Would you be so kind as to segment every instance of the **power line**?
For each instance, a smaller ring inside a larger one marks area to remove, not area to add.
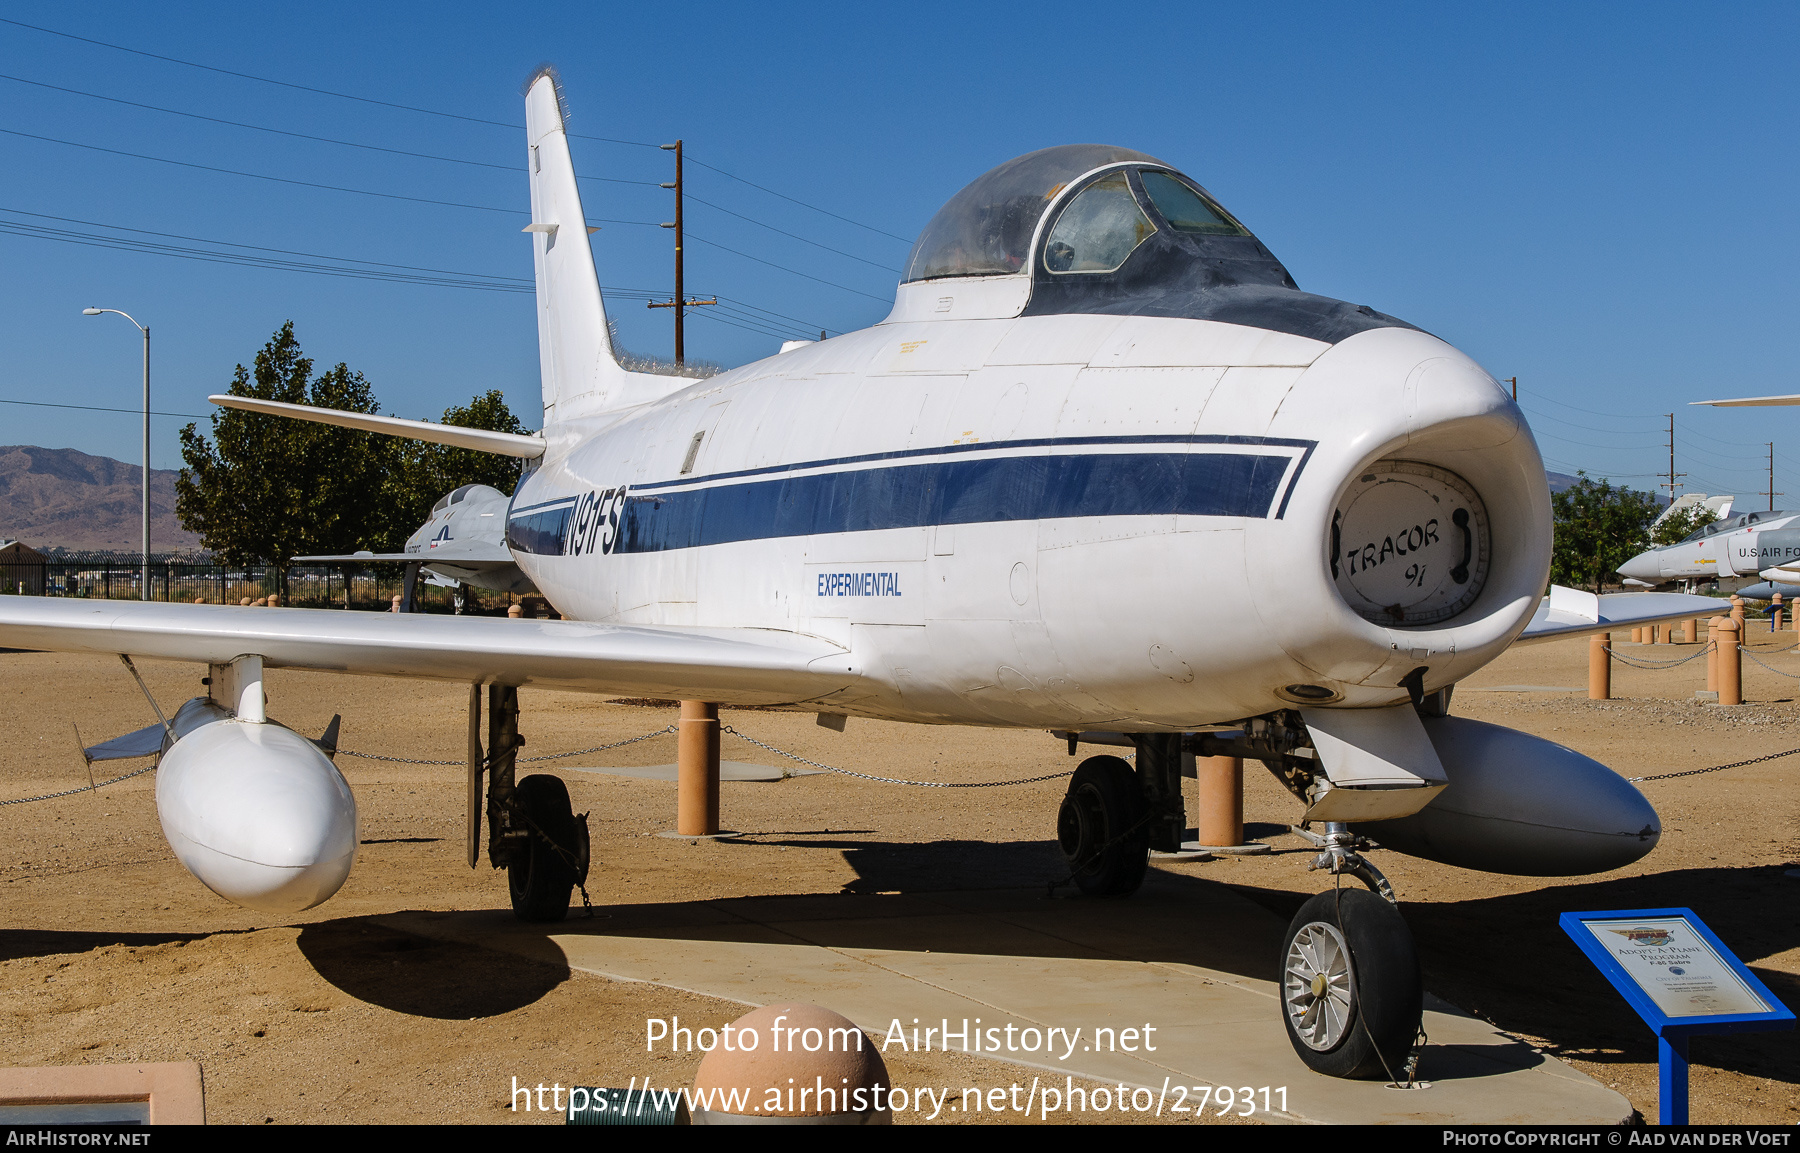
[[[52,408],[123,413],[142,416],[144,409],[133,409],[23,401],[0,398],[0,403]],[[195,419],[204,419],[200,414],[165,412],[152,410],[150,415],[159,415],[173,417],[185,417]]]
[[[251,267],[407,283],[525,293],[533,292],[533,281],[521,278],[443,270],[243,244],[220,240],[165,233],[0,207],[0,211],[84,226],[246,250],[242,253],[222,253],[133,240],[127,237],[100,236],[0,219],[0,232],[41,239]],[[604,285],[602,291],[612,297],[652,300],[656,294],[652,290]],[[313,265],[252,255],[259,252],[341,263]],[[410,273],[431,274],[411,277]]]
[[[334,91],[216,67],[1,17],[1,22],[38,32],[232,77],[384,107],[490,126],[519,130],[522,125],[407,105]],[[912,240],[863,223],[786,195],[696,159],[697,164],[721,175],[795,204],[910,245]],[[644,148],[659,148],[660,144],[569,132],[577,138]]]
[[[297,90],[391,108],[504,128],[517,129],[517,125],[352,95],[220,68],[43,27],[16,20],[0,17],[0,22],[47,34],[197,69]]]
[[[689,158],[692,162],[726,177],[805,208],[910,245],[914,240],[852,219],[805,202],[735,175],[702,161]]]
[[[1654,418],[1625,414],[1611,413],[1588,409],[1568,404],[1532,390],[1522,388],[1521,391],[1552,404],[1593,415],[1618,419],[1639,420],[1650,420]]]
[[[687,239],[701,243],[797,276],[885,303],[888,299],[878,296],[771,262],[696,236],[689,231]]]
[[[37,135],[0,127],[0,132],[10,135],[115,155],[140,159],[216,173],[227,174],[303,187],[344,192],[373,197],[515,215],[529,215],[528,211],[446,201],[330,185],[193,163]],[[649,222],[623,221],[608,221],[623,224],[645,224]]]
[[[170,115],[293,138],[402,156],[497,170],[515,174],[522,170],[520,165],[507,165],[422,153],[280,129],[172,109],[68,88],[0,73],[1,79]],[[583,180],[656,187],[656,182],[602,177],[578,177]]]
[[[687,199],[769,230],[824,250],[897,274],[900,270],[803,237],[688,194]]]

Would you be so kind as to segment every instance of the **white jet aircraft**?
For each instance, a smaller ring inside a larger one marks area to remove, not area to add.
[[[1800,510],[1756,511],[1714,521],[1699,527],[1678,542],[1649,549],[1618,566],[1618,574],[1649,586],[1674,581],[1707,581],[1749,576],[1800,559]]]
[[[521,570],[506,543],[506,518],[510,497],[488,485],[464,484],[436,501],[426,522],[406,539],[401,553],[378,554],[368,550],[349,554],[297,556],[295,564],[352,563],[362,565],[387,562],[406,565],[401,611],[412,612],[418,579],[423,572],[430,581],[453,589],[459,614],[463,610],[464,584],[503,593],[528,594],[538,591]]]
[[[223,897],[261,909],[296,910],[328,898],[347,876],[356,846],[354,797],[320,745],[267,720],[260,680],[265,665],[432,678],[471,684],[470,858],[486,769],[489,860],[505,867],[520,916],[559,919],[586,864],[586,832],[557,777],[513,778],[518,686],[756,704],[899,721],[1041,729],[1136,745],[1136,762],[1098,754],[1077,768],[1055,827],[1076,879],[1087,893],[1129,893],[1143,876],[1149,849],[1178,847],[1185,828],[1179,773],[1184,753],[1247,756],[1267,763],[1302,802],[1320,866],[1376,888],[1315,896],[1292,922],[1284,949],[1282,1015],[1295,1050],[1313,1069],[1353,1077],[1399,1068],[1419,1031],[1421,990],[1411,938],[1357,831],[1391,849],[1474,868],[1536,876],[1598,872],[1640,858],[1659,838],[1657,815],[1633,787],[1596,761],[1527,734],[1446,715],[1451,687],[1518,642],[1688,616],[1714,602],[1671,594],[1544,596],[1551,538],[1545,468],[1521,413],[1489,373],[1444,341],[1374,309],[1301,292],[1276,258],[1197,183],[1147,154],[1095,144],[1049,148],[1005,163],[964,188],[929,222],[910,256],[891,316],[872,328],[797,348],[703,381],[626,371],[614,357],[552,73],[531,81],[525,104],[544,407],[542,435],[512,435],[224,396],[215,403],[505,453],[529,462],[506,515],[510,555],[566,619],[538,621],[0,597],[0,645],[206,662],[209,689],[162,728],[157,801],[166,836],[184,864]],[[489,686],[486,756],[479,730],[479,686]]]

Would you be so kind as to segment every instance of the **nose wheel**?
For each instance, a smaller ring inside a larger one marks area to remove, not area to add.
[[[1384,898],[1361,889],[1342,889],[1318,894],[1305,903],[1290,924],[1282,947],[1281,1002],[1286,1029],[1296,1054],[1315,1072],[1343,1078],[1401,1080],[1411,1078],[1410,1054],[1422,1020],[1422,986],[1414,943],[1400,912]]]

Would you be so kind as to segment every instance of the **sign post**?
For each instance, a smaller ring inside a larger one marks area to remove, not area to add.
[[[1688,908],[1652,909],[1561,913],[1559,924],[1657,1035],[1659,1044],[1659,1124],[1688,1124],[1688,1038],[1697,1034],[1733,1033],[1793,1028],[1795,1017]]]

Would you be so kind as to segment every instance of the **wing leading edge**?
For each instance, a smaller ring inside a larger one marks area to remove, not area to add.
[[[1656,623],[1717,615],[1730,607],[1716,598],[1676,593],[1626,593],[1598,595],[1553,585],[1550,595],[1544,599],[1527,627],[1514,643],[1521,644],[1599,633]]]
[[[848,687],[860,678],[858,665],[843,648],[818,638],[773,630],[593,624],[581,622],[110,601],[92,601],[0,595],[0,647],[123,655],[220,664],[243,655],[259,655],[268,666],[454,681],[527,685],[575,691],[714,700],[723,704],[783,703],[817,698]]]

